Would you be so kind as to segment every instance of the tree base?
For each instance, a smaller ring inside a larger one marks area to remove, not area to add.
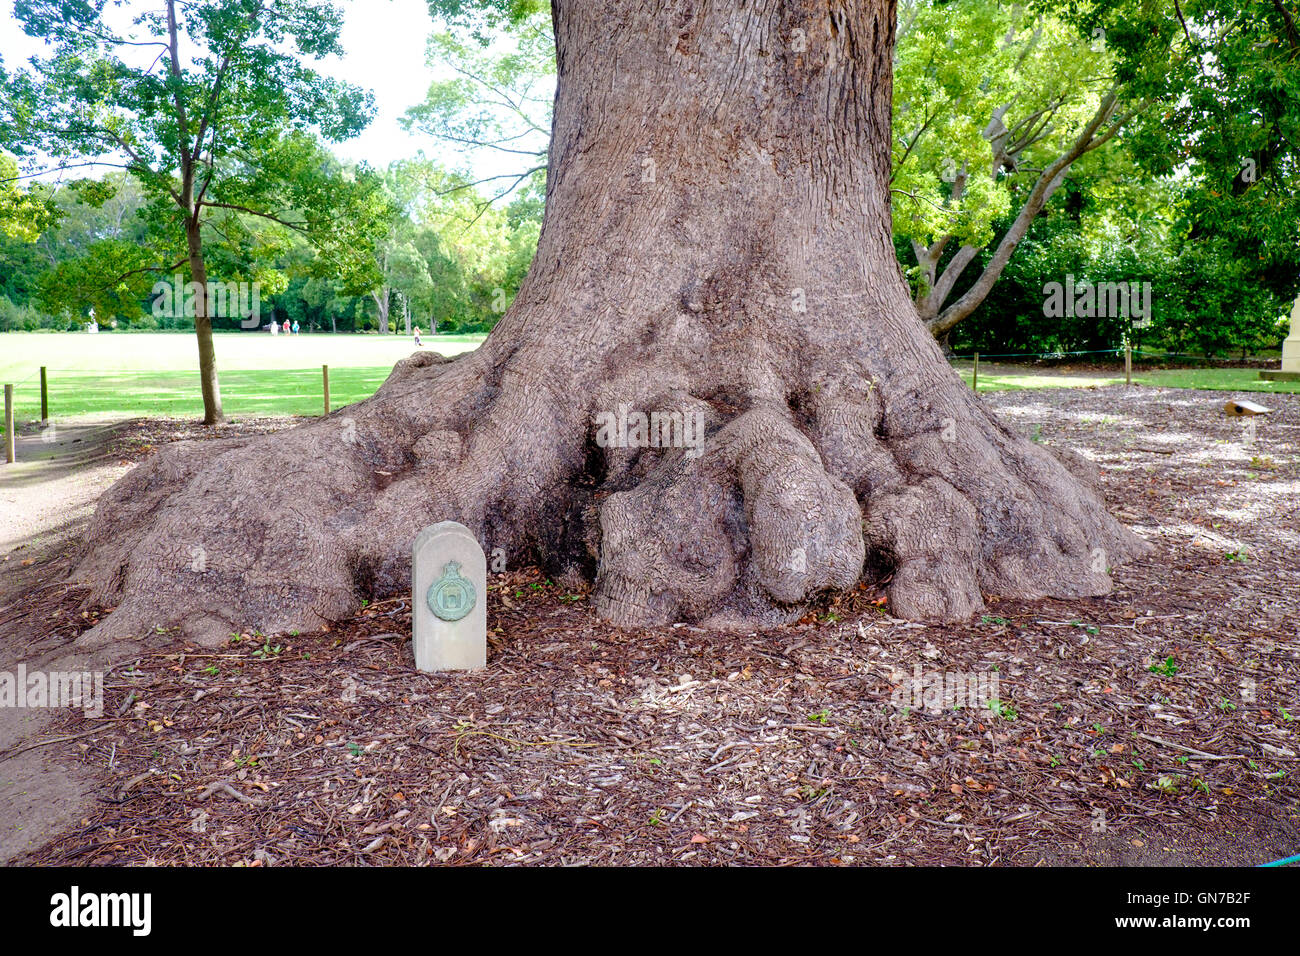
[[[102,499],[74,574],[95,604],[118,609],[80,639],[88,647],[170,628],[207,647],[250,628],[268,634],[311,629],[354,613],[362,601],[403,594],[409,585],[411,543],[421,527],[452,518],[474,529],[486,550],[517,566],[537,561],[552,575],[594,580],[593,608],[615,625],[648,626],[680,621],[749,629],[796,620],[825,595],[885,579],[892,613],[916,620],[963,620],[984,609],[984,594],[1023,598],[1093,596],[1110,591],[1109,567],[1149,549],[1105,512],[1093,467],[1074,453],[1053,452],[1007,433],[947,368],[951,408],[927,408],[906,400],[895,415],[869,377],[821,376],[786,405],[759,401],[742,411],[675,391],[648,397],[640,406],[699,414],[705,423],[702,448],[599,447],[595,413],[572,416],[521,381],[532,400],[526,410],[513,389],[484,381],[492,356],[481,351],[452,361],[424,351],[401,363],[374,398],[273,436],[170,444],[126,476]],[[544,441],[546,422],[571,429],[564,441]]]

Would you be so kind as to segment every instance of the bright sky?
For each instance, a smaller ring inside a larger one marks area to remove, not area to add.
[[[392,160],[414,156],[420,150],[450,165],[459,165],[456,155],[429,137],[405,132],[397,121],[409,107],[421,101],[434,74],[425,64],[425,44],[433,26],[425,0],[352,0],[343,4],[346,18],[342,36],[345,57],[332,57],[314,64],[313,68],[373,91],[377,109],[375,119],[358,138],[331,147],[343,160],[366,161],[376,167],[384,167]],[[24,64],[29,56],[46,52],[41,42],[27,36],[13,18],[13,0],[0,0],[0,56],[9,70]]]
[[[344,159],[355,161],[364,160],[380,168],[392,160],[411,157],[421,149],[431,155],[439,155],[442,147],[427,136],[406,133],[397,122],[407,109],[423,100],[433,74],[425,62],[425,46],[433,26],[425,0],[353,0],[345,5],[345,24],[342,39],[345,57],[323,61],[319,70],[373,91],[378,113],[368,128],[356,139],[334,146],[334,151]]]

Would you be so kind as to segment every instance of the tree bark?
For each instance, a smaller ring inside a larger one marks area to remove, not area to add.
[[[370,297],[376,306],[377,314],[378,330],[380,334],[389,334],[390,293],[388,287],[384,286],[378,290],[370,293]]]
[[[225,421],[221,398],[210,314],[210,300],[200,226],[193,215],[186,218],[186,239],[191,278],[204,293],[196,299],[195,329],[198,346],[201,390],[204,404],[204,425],[214,425]],[[175,290],[178,296],[182,290]]]
[[[353,612],[362,599],[403,593],[409,585],[411,543],[420,529],[438,520],[459,519],[516,566],[533,559],[567,582],[593,581],[595,611],[618,625],[653,625],[680,620],[749,627],[797,620],[820,597],[867,579],[886,584],[892,612],[908,618],[962,620],[983,607],[985,593],[1019,597],[1096,595],[1110,590],[1107,569],[1146,547],[1106,513],[1095,474],[1078,456],[1034,445],[1001,425],[949,367],[913,306],[893,253],[889,208],[891,64],[895,9],[889,0],[802,0],[601,6],[556,0],[557,96],[543,226],[534,262],[512,305],[479,350],[450,360],[424,350],[402,361],[372,398],[276,436],[169,445],[118,483],[101,502],[76,574],[114,614],[82,638],[92,644],[173,624],[204,643],[251,626],[268,633],[310,628]],[[701,416],[701,444],[679,431],[677,447],[649,447],[634,430],[623,443],[599,425],[624,410]]]
[[[166,7],[168,33],[169,73],[175,84],[171,93],[179,135],[181,184],[179,193],[172,193],[183,215],[191,278],[202,292],[196,302],[195,328],[199,352],[200,382],[204,405],[204,425],[215,425],[224,421],[212,334],[206,273],[201,230],[199,200],[195,192],[199,150],[202,143],[202,134],[191,150],[189,121],[182,95],[178,24],[174,0],[168,0]],[[177,289],[173,295],[180,296],[182,290]]]

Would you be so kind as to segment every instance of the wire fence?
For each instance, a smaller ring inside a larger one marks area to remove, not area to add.
[[[46,366],[34,370],[11,384],[13,413],[19,421],[39,407],[42,421],[48,418],[48,409],[63,406],[71,395],[80,412],[95,414],[127,411],[137,414],[190,414],[197,399],[196,370],[89,369]],[[329,375],[322,382],[323,367],[295,369],[232,369],[221,373],[222,389],[226,396],[236,400],[245,414],[294,415],[328,413],[331,406]],[[1122,358],[1125,382],[1133,383],[1133,358],[1231,363],[1238,360],[1208,354],[1146,349],[1129,346],[1109,349],[953,354],[949,361],[975,363],[970,385],[979,388],[980,363],[999,360],[1052,361],[1093,356]],[[333,370],[335,407],[368,397],[392,369],[348,366]],[[44,374],[41,389],[31,387]]]
[[[954,354],[952,358],[960,360],[972,360],[977,356],[981,361],[995,359],[1020,358],[1044,360],[1091,355],[1108,355],[1123,356],[1127,351],[1133,356],[1147,356],[1160,359],[1187,358],[1215,362],[1238,362],[1242,360],[1225,356],[1200,353],[1189,353],[1164,350],[1151,350],[1134,347],[1128,350],[1120,348],[1093,350],[1004,353],[982,353]]]
[[[197,370],[171,370],[157,371],[130,369],[104,370],[45,366],[5,384],[6,400],[5,417],[0,424],[6,447],[21,422],[39,422],[42,428],[56,419],[137,416],[188,417],[203,413]],[[299,369],[232,369],[221,373],[221,390],[229,414],[234,405],[240,417],[310,416],[330,413],[332,409],[362,400],[373,394],[391,372],[391,367],[347,367],[327,370],[326,365]],[[5,462],[14,460],[9,448],[5,447]]]

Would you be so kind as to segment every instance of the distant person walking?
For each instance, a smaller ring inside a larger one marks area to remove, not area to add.
[[[286,335],[290,334],[291,329],[290,322],[287,317],[283,324],[283,331]]]
[[[272,336],[276,336],[279,331],[279,325],[273,318],[270,324],[270,332]]]
[[[292,334],[296,335],[299,334],[300,328],[298,320],[294,320],[292,327]]]
[[[416,347],[422,347],[422,344],[420,334],[420,329],[417,325],[414,328],[414,343]]]

